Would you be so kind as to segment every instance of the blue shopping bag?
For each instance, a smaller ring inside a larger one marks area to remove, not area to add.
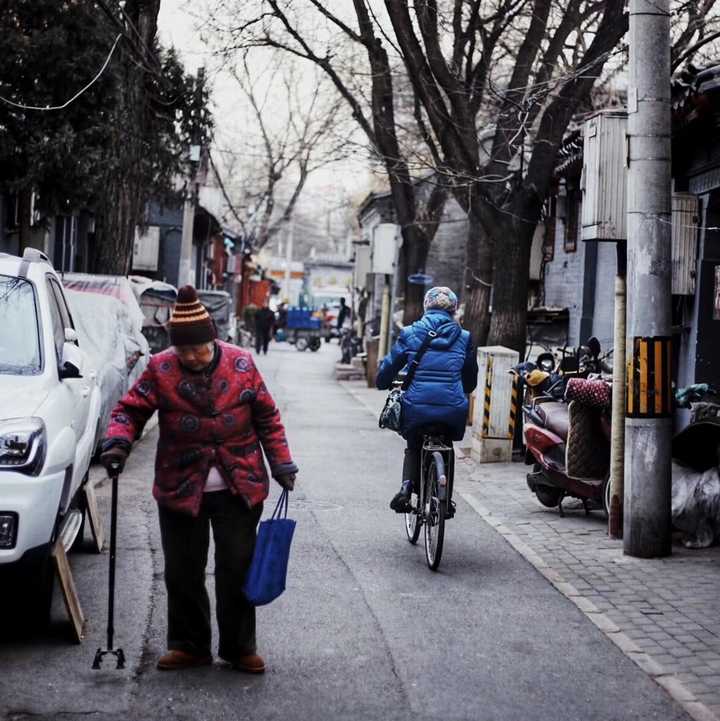
[[[287,518],[289,492],[285,489],[281,495],[271,518],[260,523],[254,553],[244,586],[244,593],[249,602],[256,606],[268,604],[282,594],[285,588],[290,549],[296,522]]]

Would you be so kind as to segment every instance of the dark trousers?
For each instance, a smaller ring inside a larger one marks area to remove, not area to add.
[[[168,648],[200,655],[211,655],[210,605],[205,581],[211,525],[215,544],[215,578],[216,608],[219,631],[219,656],[231,662],[237,656],[256,652],[255,609],[244,597],[242,586],[254,552],[257,525],[262,512],[262,503],[249,510],[244,501],[227,491],[205,493],[199,516],[195,518],[159,507],[160,530],[165,561],[165,578],[168,606]]]
[[[271,329],[262,329],[260,330],[256,330],[255,341],[256,353],[260,354],[261,350],[266,354],[267,354],[270,341],[272,333]]]
[[[421,454],[423,442],[423,436],[418,434],[413,434],[406,439],[407,445],[404,456],[402,481],[410,480],[415,491],[419,489],[420,476]]]

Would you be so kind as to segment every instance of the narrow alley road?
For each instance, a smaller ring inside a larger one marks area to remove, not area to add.
[[[532,720],[624,721],[632,719],[687,720],[677,706],[519,555],[459,497],[457,517],[448,524],[444,557],[439,573],[428,571],[421,548],[407,544],[401,519],[387,508],[398,483],[402,456],[402,441],[392,433],[378,431],[376,418],[332,378],[337,346],[324,346],[319,353],[299,353],[286,345],[272,345],[270,354],[258,363],[283,413],[291,445],[301,471],[289,508],[297,524],[287,592],[276,602],[258,611],[259,650],[269,666],[264,677],[247,677],[219,666],[177,673],[156,672],[155,661],[165,649],[165,603],[159,535],[150,486],[156,430],[140,443],[131,458],[122,484],[117,638],[129,657],[129,670],[89,670],[95,648],[103,643],[106,556],[74,555],[72,561],[89,621],[88,638],[82,646],[68,646],[60,635],[62,608],[56,607],[53,637],[0,644],[0,719],[89,719],[253,719],[453,721]]]

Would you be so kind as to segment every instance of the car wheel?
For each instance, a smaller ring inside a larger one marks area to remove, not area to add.
[[[29,611],[29,615],[33,622],[44,628],[49,624],[52,604],[55,576],[54,562],[52,557],[49,553],[46,558],[41,562],[35,576],[30,583],[30,589],[32,594],[32,598],[28,607]]]
[[[87,509],[83,497],[82,505],[77,508],[82,513],[82,517],[79,529],[75,538],[70,547],[70,552],[76,552],[82,550],[87,516]]]
[[[12,571],[12,582],[16,589],[12,599],[4,599],[8,604],[1,603],[3,618],[1,619],[3,635],[8,634],[12,637],[19,635],[23,636],[44,631],[49,624],[50,620],[55,578],[54,563],[49,550],[43,557],[27,563]],[[7,623],[9,619],[13,620],[11,624]]]

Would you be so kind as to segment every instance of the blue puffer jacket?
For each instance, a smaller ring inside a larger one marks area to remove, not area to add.
[[[431,342],[420,362],[412,383],[403,396],[402,435],[407,438],[423,426],[440,424],[448,427],[453,440],[461,440],[465,431],[468,406],[466,395],[472,392],[477,384],[478,368],[469,333],[461,328],[449,313],[441,310],[430,310],[419,320],[403,329],[397,341],[379,369],[376,382],[378,389],[388,389],[397,375],[415,356],[428,332],[433,329],[438,335]]]

